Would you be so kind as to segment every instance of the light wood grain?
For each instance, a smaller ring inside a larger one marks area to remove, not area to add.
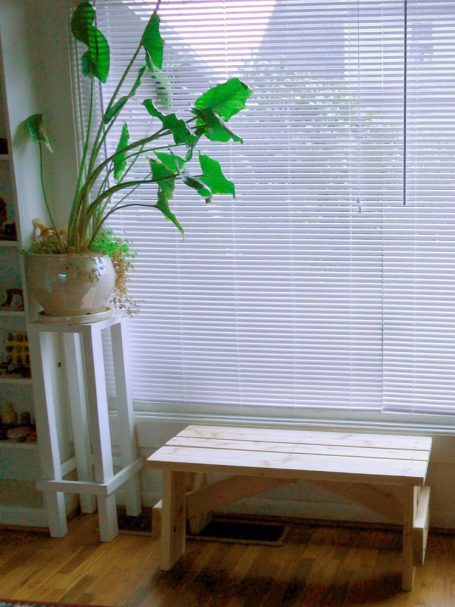
[[[147,466],[151,468],[198,472],[221,472],[235,474],[257,475],[287,478],[360,482],[370,482],[398,484],[423,485],[427,471],[427,462],[407,460],[397,460],[348,457],[339,457],[326,455],[288,454],[271,452],[212,449],[208,448],[172,447],[164,446],[147,459]]]
[[[162,554],[161,565],[162,570],[168,570],[172,568],[185,551],[186,513],[185,504],[186,482],[185,474],[180,472],[165,471],[163,481],[163,503],[162,518],[161,551]]]
[[[206,473],[195,473],[193,474],[187,474],[186,510],[186,517],[190,532],[193,534],[197,534],[202,532],[204,528],[208,525],[211,519],[211,508],[206,504],[199,503],[199,508],[193,510],[189,505],[189,497],[207,486],[208,482]],[[157,518],[157,513],[156,508],[154,508],[155,518]]]
[[[417,501],[417,487],[406,487],[403,491],[403,509],[404,513],[403,536],[403,548],[402,557],[403,561],[402,586],[402,591],[408,591],[412,590],[415,576],[414,555],[414,550],[413,546],[414,534],[413,529],[415,517]]]
[[[304,442],[273,442],[250,440],[252,441],[229,439],[211,439],[187,437],[180,434],[166,442],[167,446],[187,448],[201,448],[219,449],[229,451],[267,451],[279,453],[292,453],[306,455],[317,455],[321,454],[342,457],[354,457],[424,461],[428,460],[428,450],[406,449],[399,449],[368,447],[357,445],[350,445],[348,440],[344,445],[330,445],[308,444]]]
[[[421,487],[414,521],[413,530],[414,562],[415,565],[423,565],[425,558],[428,537],[430,508],[430,487]]]
[[[222,506],[227,505],[248,497],[254,496],[260,493],[283,486],[297,481],[289,480],[257,477],[241,476],[233,476],[201,488],[187,495],[186,500],[188,518],[197,517],[209,511],[213,511]]]
[[[397,498],[395,494],[391,493],[388,489],[384,489],[363,483],[356,484],[321,481],[314,482],[310,481],[313,484],[325,490],[333,493],[383,516],[391,522],[400,523],[403,517],[403,505]]]
[[[346,432],[324,432],[309,430],[295,430],[264,428],[254,428],[219,426],[211,426],[190,425],[180,432],[178,436],[192,437],[196,438],[217,439],[222,438],[239,440],[277,441],[277,432],[279,432],[279,442],[284,442],[329,445],[355,445],[367,447],[406,449],[418,449],[427,451],[431,449],[432,439],[428,437],[387,435]]]

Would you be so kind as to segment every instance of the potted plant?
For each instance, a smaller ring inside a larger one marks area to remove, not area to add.
[[[27,280],[47,316],[70,316],[103,312],[115,283],[117,300],[126,301],[126,273],[130,266],[131,253],[127,242],[106,229],[106,222],[113,213],[139,203],[128,201],[129,194],[147,184],[156,184],[156,199],[148,206],[157,210],[183,234],[183,229],[171,208],[175,182],[179,180],[208,202],[217,194],[235,195],[235,184],[225,177],[218,161],[199,152],[197,175],[189,171],[196,161],[195,152],[203,136],[215,142],[242,141],[225,124],[244,107],[252,91],[236,77],[208,90],[196,100],[191,110],[192,118],[184,120],[171,113],[165,114],[150,97],[143,100],[144,111],[150,115],[152,132],[139,140],[131,140],[127,123],[123,123],[116,151],[109,155],[104,154],[106,139],[125,107],[141,90],[141,85],[150,74],[160,78],[162,71],[164,42],[160,34],[160,18],[155,9],[98,122],[95,118],[95,81],[105,84],[109,74],[110,50],[108,41],[95,24],[95,9],[90,2],[79,2],[71,21],[72,36],[87,49],[81,58],[81,70],[90,80],[89,110],[79,164],[77,182],[72,193],[72,202],[66,226],[60,228],[56,225],[44,186],[43,165],[44,148],[52,151],[41,114],[34,114],[25,120],[25,127],[32,140],[39,146],[41,178],[44,200],[51,226],[43,226],[37,221],[35,227],[36,238],[26,254]],[[149,162],[141,178],[130,178],[130,170],[144,156]]]

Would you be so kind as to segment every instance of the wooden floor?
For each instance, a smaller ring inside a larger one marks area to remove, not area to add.
[[[455,607],[455,536],[430,534],[426,565],[418,570],[413,593],[400,593],[400,535],[392,531],[385,531],[293,525],[283,547],[263,547],[201,542],[189,542],[187,553],[171,572],[164,573],[159,571],[159,543],[145,536],[123,535],[109,543],[99,544],[96,517],[90,514],[72,519],[69,536],[62,539],[50,539],[45,535],[0,530],[0,598],[135,607],[328,607],[333,606],[392,607]]]

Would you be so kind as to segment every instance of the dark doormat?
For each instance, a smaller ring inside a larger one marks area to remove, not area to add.
[[[217,515],[212,517],[209,523],[200,534],[188,535],[189,539],[204,541],[214,541],[230,543],[253,544],[261,545],[278,546],[282,545],[288,529],[286,525],[274,522],[237,519]]]
[[[152,510],[144,508],[140,514],[136,516],[129,516],[124,512],[118,512],[118,519],[119,533],[124,534],[152,535]]]

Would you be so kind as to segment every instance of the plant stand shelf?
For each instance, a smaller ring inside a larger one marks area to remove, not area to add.
[[[127,513],[132,516],[139,515],[141,507],[138,472],[143,465],[142,458],[137,458],[131,398],[128,387],[124,338],[124,320],[115,316],[108,319],[88,324],[47,324],[38,322],[30,323],[28,327],[31,360],[34,370],[35,409],[41,461],[42,478],[36,485],[44,494],[44,500],[49,522],[51,537],[62,537],[68,532],[64,500],[64,493],[74,493],[79,495],[81,511],[89,513],[98,510],[101,541],[111,541],[118,533],[115,491],[125,484]],[[46,362],[51,346],[50,340],[55,332],[62,334],[74,441],[75,457],[65,463],[60,461],[56,415],[56,405],[52,388],[52,371]],[[114,473],[112,454],[102,337],[102,330],[110,331],[114,356],[114,371],[118,404],[119,444],[121,453],[121,469]],[[77,469],[77,480],[65,480],[64,476],[72,469]]]

